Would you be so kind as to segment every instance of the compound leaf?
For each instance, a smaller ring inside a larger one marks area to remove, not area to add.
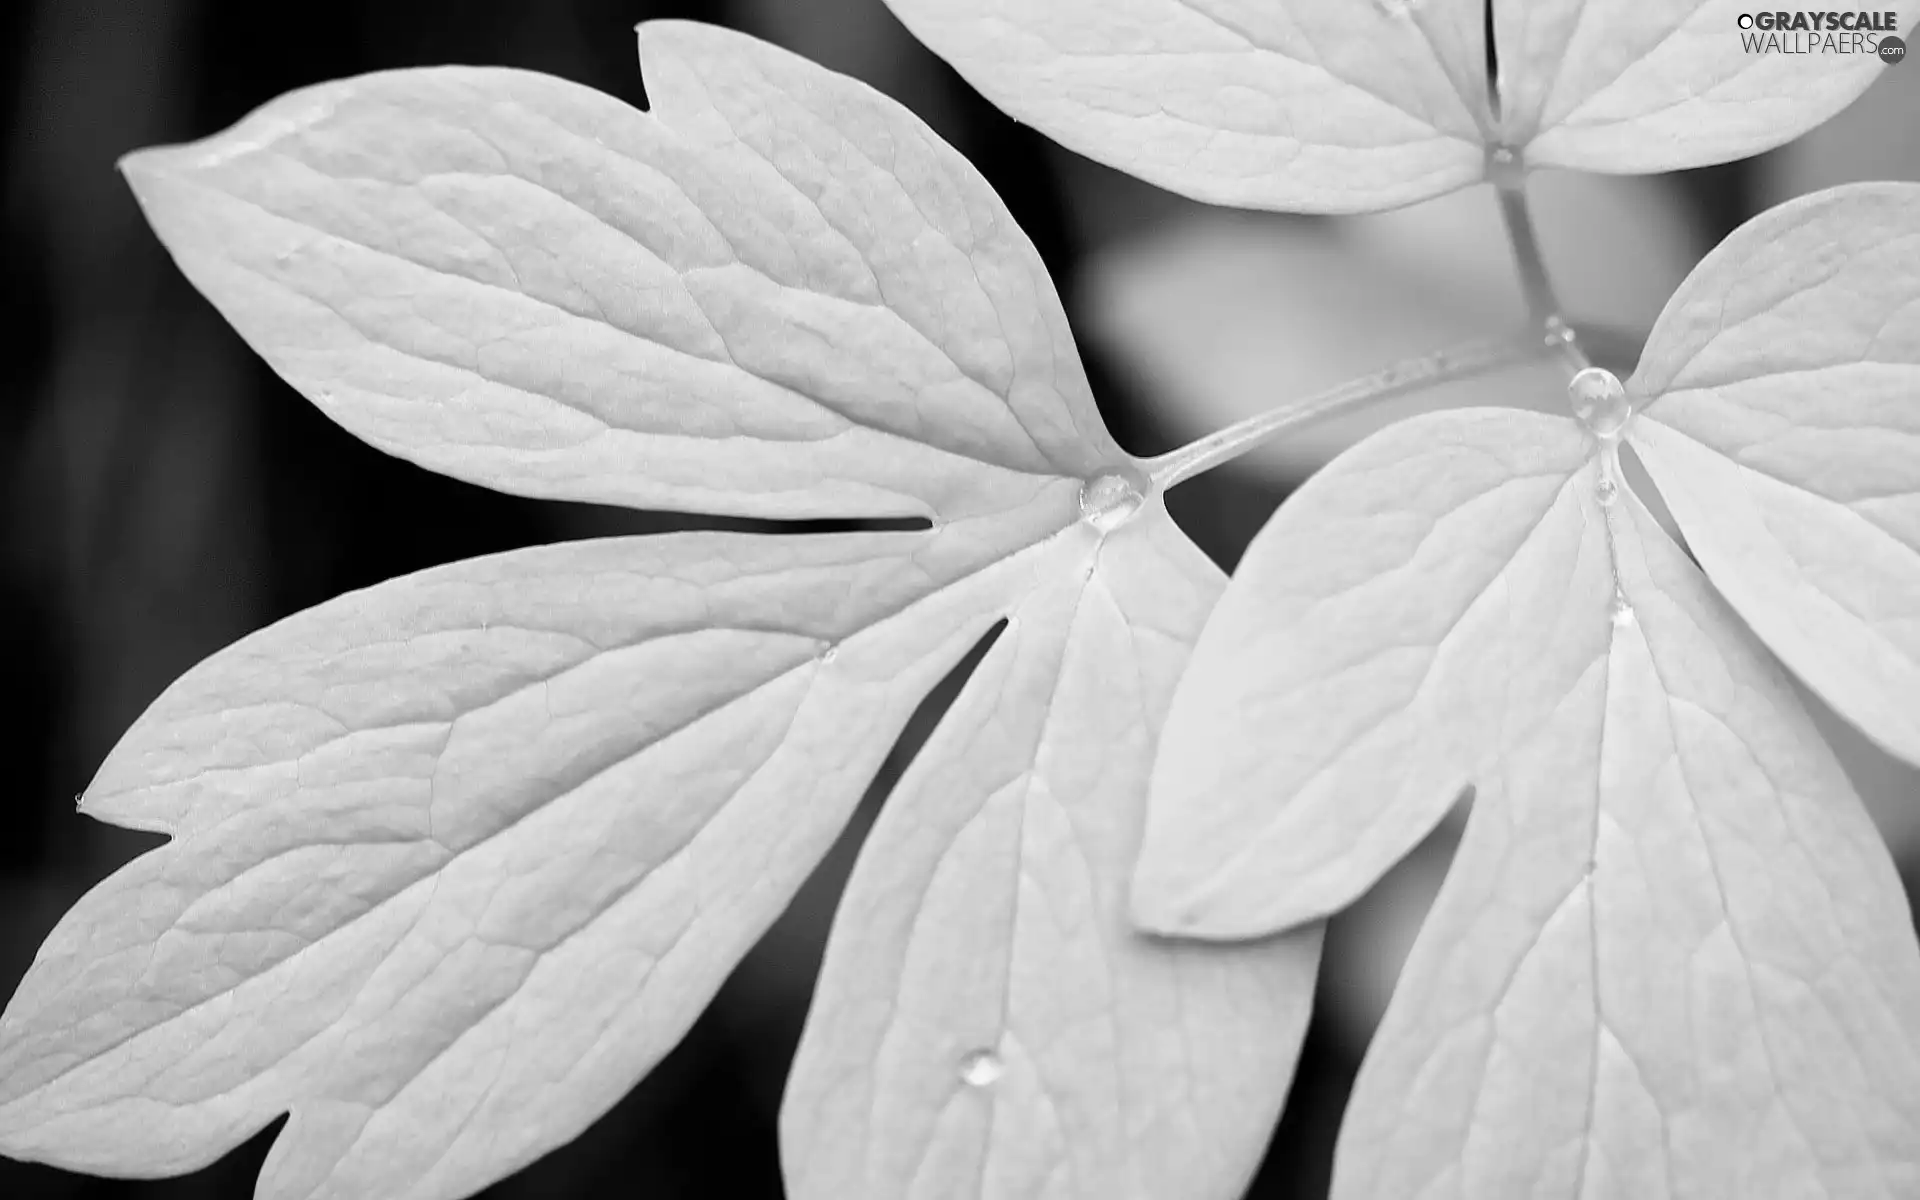
[[[1151,749],[1171,691],[1221,583],[1218,572],[1169,523],[1154,520],[1086,547],[1087,565],[1025,595],[958,701],[905,775],[862,850],[831,942],[783,1107],[783,1155],[793,1199],[1038,1195],[1089,1197],[1239,1196],[1261,1154],[1290,1077],[1309,1009],[1319,927],[1221,960],[1217,947],[1149,942],[1133,935],[1125,916],[1125,888],[1138,847]]]
[[[1609,621],[1607,588],[1581,587],[1567,596],[1580,624],[1613,630],[1610,641],[1582,647],[1582,671],[1552,715],[1476,779],[1476,798],[1460,853],[1420,936],[1357,1080],[1337,1151],[1335,1200],[1435,1197],[1897,1197],[1920,1190],[1920,965],[1910,912],[1888,854],[1840,768],[1773,663],[1644,509],[1630,501],[1611,510],[1620,584],[1632,616]],[[1605,541],[1590,468],[1581,479],[1588,545]]]
[[[180,268],[279,373],[330,416],[372,444],[434,470],[518,494],[751,516],[961,515],[1018,502],[1036,475],[1088,475],[1119,454],[1098,417],[1063,314],[1042,263],[983,178],[908,112],[861,85],[741,35],[691,23],[650,22],[639,36],[651,112],[562,79],[510,69],[438,68],[379,73],[290,92],[209,140],[130,154],[122,168]]]
[[[1160,186],[1211,203],[1287,211],[1350,212],[1397,207],[1485,179],[1490,150],[1505,147],[1527,164],[1621,173],[1663,171],[1744,157],[1790,140],[1850,104],[1883,69],[1865,34],[1852,53],[1757,53],[1736,20],[1751,7],[1739,0],[1055,0],[887,0],[907,27],[993,102],[1071,149]],[[1497,45],[1497,95],[1488,87],[1487,4]]]
[[[1209,1183],[1159,1173],[1130,1195],[1226,1200],[1256,1160],[1296,1051],[1318,944],[1315,935],[1208,955],[1130,937],[1111,879],[1139,821],[1150,727],[1218,580],[1099,422],[1050,281],[985,181],[911,116],[868,89],[741,35],[672,22],[641,27],[653,114],[529,73],[441,68],[364,77],[284,97],[208,143],[132,156],[127,173],[181,265],[280,372],[358,435],[424,465],[509,491],[754,515],[926,516],[927,530],[824,536],[697,534],[552,546],[439,568],[325,604],[244,640],[181,677],[129,731],[82,801],[87,813],[173,836],[85,896],[51,935],[0,1021],[0,1151],[101,1173],[150,1177],[198,1168],[286,1112],[260,1181],[261,1198],[463,1197],[577,1134],[671,1047],[837,834],[919,697],[998,620],[1011,620],[1031,647],[992,694],[1011,744],[1033,747],[1033,778],[1083,784],[1086,746],[1057,731],[1098,730],[1130,748],[1073,807],[1101,837],[1084,863],[1110,875],[1058,936],[1062,964],[1122,963],[1099,994],[1125,1035],[1058,1051],[1083,1084],[1100,1068],[1149,1086],[1187,1078],[1237,1102]],[[963,978],[980,928],[951,905],[919,929],[916,959],[941,978]],[[1167,1116],[1157,1128],[1124,1128],[1141,1160],[1195,1161],[1209,1130],[1137,1098],[1127,1116]],[[1178,1051],[1150,1042],[1146,1021],[1176,1001],[1245,1041]],[[888,905],[867,889],[836,918],[836,946],[893,937]],[[1060,1129],[1058,1163],[1106,1154],[1119,1126],[1099,1115]],[[971,1012],[966,1032],[994,1044],[1053,1026],[1024,1006],[1000,1029]],[[814,1121],[825,1146],[864,1139],[864,1116],[839,1106]],[[1056,604],[1064,590],[1127,597],[1090,626]],[[937,1038],[897,1046],[888,1067],[920,1079]],[[809,1042],[842,1045],[836,1002],[815,1006]],[[1032,1126],[1040,1102],[1012,1093],[994,1111]],[[977,722],[987,702],[969,687],[955,712]],[[1102,557],[1114,535],[1153,552]],[[1046,866],[1008,847],[1007,872]],[[1063,658],[1090,635],[1100,656]]]
[[[1618,173],[1662,172],[1746,157],[1792,140],[1850,104],[1885,69],[1873,50],[1881,34],[1838,33],[1847,50],[1790,52],[1816,34],[1784,34],[1789,52],[1757,52],[1749,42],[1767,37],[1765,30],[1741,30],[1738,20],[1757,11],[1747,0],[1492,0],[1498,51],[1502,137],[1533,165]],[[1912,5],[1881,5],[1872,15],[1901,8],[1912,11]]]
[[[1151,930],[1214,937],[1255,936],[1328,915],[1363,892],[1442,818],[1476,767],[1544,717],[1565,693],[1601,632],[1570,621],[1565,602],[1570,574],[1586,567],[1576,535],[1583,517],[1567,490],[1590,445],[1571,421],[1511,410],[1463,409],[1419,416],[1379,432],[1342,455],[1290,497],[1251,545],[1203,633],[1173,701],[1152,777],[1146,838],[1132,893],[1136,915]]]
[[[1743,226],[1702,262],[1666,307],[1630,387],[1644,411],[1628,426],[1631,438],[1708,576],[1771,649],[1835,709],[1888,751],[1920,764],[1920,402],[1920,184],[1861,184],[1835,189],[1778,206]]]

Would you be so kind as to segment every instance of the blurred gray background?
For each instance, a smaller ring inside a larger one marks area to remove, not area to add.
[[[152,839],[75,816],[72,803],[116,738],[173,677],[238,636],[343,591],[456,558],[549,541],[670,527],[669,518],[498,496],[386,458],[332,425],[271,374],[175,272],[112,167],[125,150],[211,134],[285,89],[373,69],[454,62],[542,69],[642,102],[630,28],[648,17],[693,17],[744,29],[865,80],[909,106],[971,158],[1005,198],[1058,279],[1109,423],[1129,450],[1152,454],[1279,401],[1517,320],[1518,295],[1491,194],[1484,187],[1401,212],[1337,221],[1206,210],[1074,157],[1000,115],[908,37],[877,0],[353,0],[299,7],[221,0],[15,0],[0,6],[4,156],[0,217],[5,528],[0,597],[13,716],[0,725],[12,774],[0,836],[0,995],[9,993],[62,910]],[[581,1140],[488,1191],[489,1197],[779,1197],[774,1116],[838,888],[865,827],[860,821],[679,1050]],[[1574,318],[1598,323],[1622,376],[1665,296],[1713,241],[1770,202],[1853,178],[1920,178],[1920,66],[1890,69],[1855,108],[1790,148],[1744,163],[1653,180],[1542,176],[1532,188],[1550,267]],[[1251,1196],[1267,1200],[1324,1197],[1340,1104],[1451,849],[1457,818],[1333,928],[1315,1023],[1290,1105]],[[1288,439],[1177,490],[1171,507],[1200,545],[1228,568],[1290,487],[1371,427],[1423,405],[1472,403],[1559,407],[1558,376],[1544,367],[1453,387]],[[0,1160],[0,1197],[248,1197],[272,1128],[212,1168],[185,1179],[145,1183],[96,1180]],[[1820,717],[1913,881],[1920,872],[1920,774],[1879,755],[1822,711]],[[932,696],[868,798],[867,816],[952,689]]]

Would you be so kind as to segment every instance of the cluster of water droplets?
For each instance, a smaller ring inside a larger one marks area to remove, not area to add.
[[[1144,475],[1129,468],[1117,468],[1092,477],[1083,483],[1079,500],[1082,519],[1103,533],[1119,528],[1134,516],[1144,504],[1150,484]]]
[[[1603,508],[1610,508],[1617,502],[1620,490],[1618,444],[1632,414],[1632,408],[1622,382],[1611,372],[1599,367],[1587,367],[1577,373],[1568,384],[1569,401],[1575,418],[1600,442],[1599,470],[1594,497]],[[1609,611],[1611,621],[1617,627],[1629,626],[1635,619],[1633,607],[1620,586],[1616,566],[1615,588]],[[1609,527],[1608,542],[1610,557],[1613,552],[1612,533]],[[1548,338],[1555,332],[1550,325]]]

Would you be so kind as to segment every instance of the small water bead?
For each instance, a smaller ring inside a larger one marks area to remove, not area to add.
[[[1487,154],[1487,179],[1498,187],[1505,189],[1515,189],[1520,187],[1525,173],[1518,153],[1510,147],[1502,145],[1490,148]]]
[[[1614,626],[1621,627],[1631,625],[1635,619],[1634,611],[1629,601],[1622,592],[1616,591],[1610,606],[1609,615]]]
[[[1547,318],[1544,324],[1544,343],[1549,349],[1572,344],[1576,339],[1576,332],[1558,315]]]
[[[1598,481],[1595,487],[1596,498],[1602,506],[1610,506],[1615,502],[1618,492],[1618,487],[1612,478],[1602,476]]]
[[[1099,474],[1083,484],[1079,502],[1083,519],[1102,532],[1109,532],[1126,523],[1144,504],[1148,481],[1137,472],[1118,470]]]
[[[1622,384],[1612,372],[1600,367],[1587,367],[1576,373],[1568,386],[1568,395],[1574,415],[1595,436],[1604,440],[1617,439],[1631,415],[1631,407]]]
[[[1004,1065],[998,1055],[988,1050],[977,1050],[968,1054],[961,1060],[959,1075],[962,1081],[971,1087],[982,1088],[990,1086],[1000,1078],[1004,1070]]]

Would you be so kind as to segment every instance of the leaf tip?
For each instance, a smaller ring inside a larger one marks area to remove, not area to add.
[[[126,802],[130,794],[125,792],[101,792],[90,790],[75,796],[75,809],[78,814],[116,827],[172,837],[174,827],[161,817],[149,811],[145,812]]]
[[[144,182],[161,173],[161,158],[167,147],[152,146],[134,150],[122,155],[116,160],[115,168],[138,195]]]

